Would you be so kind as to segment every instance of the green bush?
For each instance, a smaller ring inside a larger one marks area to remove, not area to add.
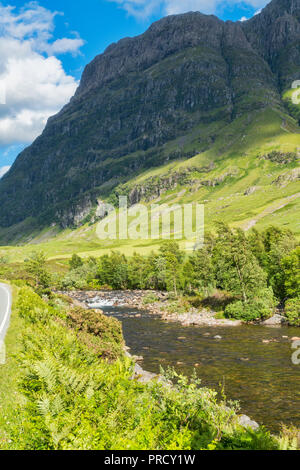
[[[228,318],[233,318],[237,320],[242,320],[247,322],[254,321],[262,320],[271,316],[272,312],[270,306],[266,303],[264,299],[258,300],[253,300],[249,302],[245,303],[241,301],[238,301],[228,305],[225,310],[225,316]]]
[[[285,307],[285,313],[289,323],[292,326],[300,326],[300,297],[290,299],[286,302]]]
[[[225,309],[225,316],[228,318],[240,319],[244,320],[245,318],[244,307],[245,307],[242,301],[238,301],[228,305]]]
[[[168,303],[168,305],[166,309],[169,314],[177,313],[178,314],[183,314],[189,311],[192,307],[188,300],[187,299],[183,297],[179,297],[179,298]]]
[[[93,279],[88,282],[88,288],[91,290],[98,290],[102,289],[103,286],[101,284],[98,279]]]
[[[27,281],[22,279],[17,279],[15,280],[11,280],[10,283],[15,286],[18,287],[28,287],[29,285]]]
[[[54,310],[46,302],[42,300],[40,296],[33,291],[30,287],[22,287],[19,292],[16,306],[19,314],[21,317],[30,322],[35,323],[41,322],[43,323],[50,319],[54,315]]]
[[[85,309],[80,307],[75,307],[68,312],[67,321],[68,325],[70,326],[78,332],[78,338],[91,349],[92,349],[97,356],[109,359],[110,360],[116,359],[122,355],[124,344],[121,325],[119,321],[111,317],[107,317],[103,313]]]
[[[83,261],[81,257],[76,254],[73,254],[71,260],[69,260],[69,265],[71,270],[74,269],[76,269],[82,266],[83,265]]]
[[[257,293],[256,297],[245,303],[241,301],[239,301],[229,304],[225,309],[225,316],[228,318],[232,318],[242,320],[248,322],[261,320],[270,317],[272,313],[274,306],[274,299],[273,292],[271,288],[267,289],[264,289]]]
[[[262,316],[264,306],[263,303],[255,302],[243,303],[242,301],[238,301],[231,304],[226,307],[225,312],[225,316],[228,318],[239,319],[248,322],[252,321],[256,321],[262,319],[263,315]]]
[[[159,300],[156,294],[153,292],[154,293],[150,293],[146,295],[143,299],[143,303],[144,305],[148,305],[156,302]]]

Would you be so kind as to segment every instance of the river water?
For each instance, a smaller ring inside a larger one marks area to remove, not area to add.
[[[291,338],[300,334],[299,328],[284,327],[274,328],[262,326],[218,327],[192,326],[183,326],[179,323],[169,323],[152,314],[128,307],[100,306],[105,314],[115,317],[122,322],[124,337],[131,354],[144,357],[139,363],[144,369],[158,374],[161,366],[166,369],[169,365],[185,375],[190,375],[195,369],[204,386],[220,389],[221,383],[227,397],[232,400],[239,400],[241,407],[241,411],[273,431],[277,431],[283,423],[300,427],[300,366],[292,363]],[[221,335],[221,339],[214,338]],[[262,342],[269,339],[269,343]]]

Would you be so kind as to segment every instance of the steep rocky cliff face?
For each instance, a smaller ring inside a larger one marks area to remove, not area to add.
[[[253,47],[269,64],[273,72],[278,78],[280,87],[283,89],[290,86],[293,80],[299,80],[300,56],[300,0],[273,0],[261,13],[242,25],[247,38]]]
[[[127,38],[113,44],[86,67],[79,88],[69,104],[49,120],[43,134],[29,147],[21,153],[10,171],[0,182],[0,226],[8,227],[29,217],[37,218],[42,224],[58,222],[65,226],[78,223],[85,218],[98,197],[107,195],[116,185],[129,179],[144,169],[164,164],[172,159],[187,158],[208,148],[224,125],[245,114],[268,107],[282,107],[281,93],[300,72],[300,0],[274,0],[259,15],[244,23],[224,22],[213,16],[194,13],[167,17],[155,23],[141,37]]]

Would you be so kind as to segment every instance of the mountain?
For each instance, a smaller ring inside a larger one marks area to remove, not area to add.
[[[300,0],[274,0],[259,14],[245,22],[224,22],[214,16],[192,13],[167,17],[155,23],[143,35],[133,38],[126,38],[110,46],[85,68],[80,85],[71,101],[55,116],[50,118],[41,136],[20,154],[11,169],[0,181],[0,232],[6,241],[20,231],[20,227],[45,227],[55,223],[63,227],[78,225],[94,217],[98,199],[112,197],[123,191],[130,196],[132,204],[180,186],[186,187],[198,180],[212,186],[234,177],[233,162],[228,160],[227,178],[218,170],[225,157],[248,155],[251,146],[256,149],[255,158],[273,159],[268,157],[274,149],[281,155],[296,155],[300,147],[299,128],[291,104],[284,99],[294,80],[300,79]],[[166,173],[156,185],[152,178],[156,171]],[[293,157],[284,157],[292,172],[296,164]],[[179,163],[180,169],[169,171],[167,165]],[[298,177],[297,171],[294,175],[290,181],[294,182]],[[286,174],[286,168],[281,167],[281,173]],[[251,143],[247,141],[246,135],[251,136]],[[146,178],[149,184],[140,184]]]

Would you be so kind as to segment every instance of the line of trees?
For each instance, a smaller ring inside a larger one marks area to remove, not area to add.
[[[276,304],[286,305],[292,324],[300,324],[299,316],[300,269],[300,248],[294,235],[288,230],[275,227],[270,227],[261,233],[253,229],[248,235],[240,229],[232,229],[224,224],[219,224],[216,234],[207,234],[204,247],[187,256],[174,240],[164,241],[156,254],[152,253],[148,256],[136,254],[128,258],[119,252],[104,255],[99,258],[90,258],[85,261],[75,254],[70,261],[69,271],[64,277],[58,276],[52,281],[62,289],[110,288],[115,289],[149,289],[173,292],[176,297],[180,293],[190,295],[194,294],[202,298],[210,296],[216,289],[230,294],[232,301],[226,306],[225,313],[226,317],[239,318],[249,321],[270,316]],[[26,262],[30,273],[38,278],[43,287],[50,287],[46,272],[45,259],[40,259],[45,268],[37,267],[37,255]]]

